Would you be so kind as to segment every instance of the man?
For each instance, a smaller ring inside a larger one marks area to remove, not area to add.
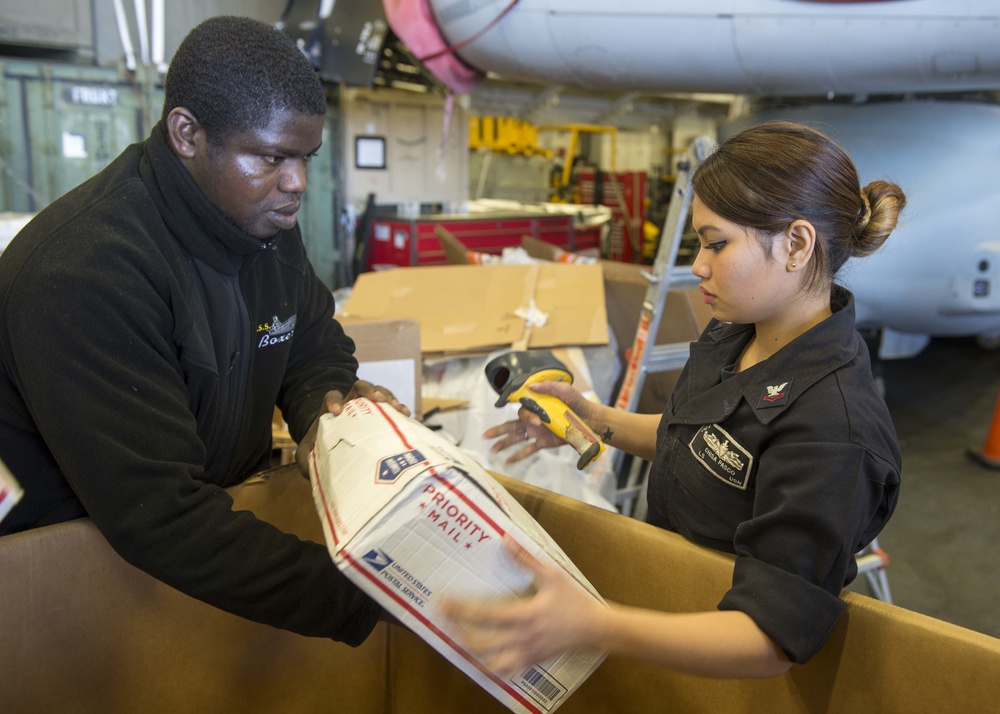
[[[185,593],[243,617],[307,635],[330,637],[355,645],[366,639],[382,611],[336,571],[324,545],[303,542],[243,512],[234,512],[225,490],[269,464],[272,411],[277,403],[305,454],[315,437],[315,423],[322,411],[340,412],[344,400],[363,395],[385,401],[408,413],[387,391],[357,380],[353,344],[333,317],[334,301],[308,263],[296,221],[310,157],[320,148],[326,105],[319,79],[293,42],[269,25],[245,18],[217,17],[200,24],[182,41],[167,73],[162,118],[145,142],[129,147],[104,170],[42,211],[20,232],[0,258],[0,456],[23,485],[26,496],[0,525],[0,535],[88,515],[124,559]]]

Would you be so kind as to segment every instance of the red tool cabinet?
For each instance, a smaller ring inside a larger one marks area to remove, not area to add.
[[[446,264],[445,254],[435,232],[435,226],[440,225],[462,242],[469,250],[500,255],[505,247],[520,246],[522,237],[526,235],[555,245],[567,251],[577,251],[588,248],[600,247],[599,228],[580,229],[574,226],[574,217],[569,215],[497,214],[479,214],[461,215],[450,214],[446,215],[424,215],[413,217],[381,217],[373,219],[369,239],[367,268],[371,270],[383,265],[409,266]]]
[[[580,201],[584,204],[599,203],[612,209],[613,213],[607,244],[604,248],[604,258],[630,263],[642,262],[643,224],[645,220],[645,200],[647,193],[647,172],[623,171],[614,173],[602,172],[600,201],[595,194],[597,189],[596,172],[592,169],[582,169],[579,174]]]

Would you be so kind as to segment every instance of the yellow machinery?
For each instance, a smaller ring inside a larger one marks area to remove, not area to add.
[[[501,153],[551,156],[552,152],[538,147],[538,128],[531,124],[511,117],[471,116],[469,122],[469,145],[471,150],[489,150]]]
[[[567,124],[563,125],[542,125],[536,128],[538,132],[547,131],[565,132],[569,134],[569,142],[565,152],[565,159],[560,174],[554,176],[552,202],[562,202],[579,203],[578,196],[573,200],[569,200],[573,195],[573,171],[577,152],[579,148],[581,134],[607,134],[611,137],[610,150],[610,165],[608,169],[612,174],[615,170],[616,161],[617,129],[612,126],[580,124]]]

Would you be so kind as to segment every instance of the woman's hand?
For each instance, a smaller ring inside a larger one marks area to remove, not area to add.
[[[387,403],[399,412],[407,416],[411,415],[410,409],[398,401],[391,391],[384,387],[375,385],[363,380],[357,380],[352,387],[346,398],[340,390],[329,390],[324,397],[323,407],[320,416],[327,413],[338,415],[342,413],[345,403],[354,399],[365,397],[375,402]],[[298,446],[295,455],[296,462],[302,474],[308,477],[309,473],[309,456],[315,444],[318,431],[319,417],[317,417]]]
[[[441,607],[444,614],[459,631],[458,637],[466,647],[492,669],[508,674],[513,674],[568,649],[580,647],[599,649],[610,609],[593,597],[563,571],[542,563],[514,542],[507,540],[506,545],[511,556],[529,570],[534,578],[534,592],[527,597],[499,604],[485,604],[478,601],[443,599]]]
[[[491,451],[499,452],[523,443],[523,446],[508,457],[505,463],[509,465],[522,460],[542,449],[558,447],[568,443],[547,428],[538,415],[522,406],[518,412],[518,418],[490,428],[484,432],[483,437],[487,439],[499,439],[491,446]],[[554,396],[561,400],[586,423],[597,406],[568,383],[551,381],[545,381],[530,386],[531,391]]]

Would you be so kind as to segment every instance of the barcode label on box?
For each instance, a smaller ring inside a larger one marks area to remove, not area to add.
[[[567,692],[567,688],[563,686],[545,670],[536,665],[528,668],[520,677],[511,681],[546,710],[550,709],[554,704],[558,703]]]

